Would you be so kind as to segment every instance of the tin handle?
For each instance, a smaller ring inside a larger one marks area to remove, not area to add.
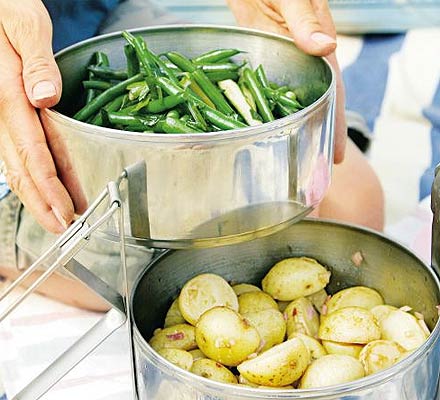
[[[431,194],[431,208],[433,213],[432,232],[431,255],[431,264],[438,277],[440,274],[440,164],[435,167],[435,174]]]
[[[23,294],[6,307],[0,315],[0,322],[7,316],[59,268],[66,265],[70,260],[73,264],[73,270],[69,268],[72,273],[103,297],[112,307],[99,321],[45,370],[11,400],[33,400],[38,399],[45,393],[118,328],[122,326],[128,319],[128,285],[125,255],[125,243],[124,224],[121,199],[119,193],[119,184],[125,176],[125,171],[118,182],[109,182],[107,186],[82,216],[18,278],[1,294],[0,301],[4,300],[24,281],[45,262],[55,258],[47,270],[26,289]],[[123,269],[124,286],[125,296],[121,296],[119,292],[109,286],[77,262],[73,258],[80,250],[86,246],[92,233],[119,212],[118,225],[120,235],[121,255],[121,265]],[[108,208],[91,226],[88,220],[106,198],[110,199]],[[132,352],[132,342],[129,348]]]

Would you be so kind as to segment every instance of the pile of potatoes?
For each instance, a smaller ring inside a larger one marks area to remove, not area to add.
[[[179,367],[198,375],[220,382],[258,387],[284,389],[322,387],[352,381],[374,373],[391,366],[405,357],[424,343],[430,333],[420,313],[412,314],[409,307],[398,308],[385,304],[381,295],[373,289],[361,286],[346,288],[329,297],[325,289],[330,279],[330,272],[314,259],[302,257],[284,259],[272,267],[261,282],[261,288],[247,283],[230,284],[220,276],[208,273],[196,276],[186,283],[166,314],[164,328],[156,330],[149,343],[159,354]]]

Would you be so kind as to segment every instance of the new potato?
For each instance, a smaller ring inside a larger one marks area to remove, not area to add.
[[[286,308],[284,312],[287,324],[287,334],[289,335],[296,331],[313,337],[317,337],[320,323],[319,316],[312,303],[306,297],[301,297],[291,302]]]
[[[357,286],[344,289],[339,291],[332,296],[327,303],[327,315],[339,309],[347,307],[358,307],[365,308],[369,310],[378,305],[383,305],[383,299],[381,295],[375,290],[364,286]]]

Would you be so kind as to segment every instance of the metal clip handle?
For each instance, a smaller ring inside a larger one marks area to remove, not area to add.
[[[36,270],[44,263],[60,253],[43,274],[30,285],[28,289],[7,307],[0,315],[0,322],[7,316],[59,268],[72,261],[73,265],[69,270],[77,277],[103,297],[113,308],[74,344],[18,394],[12,400],[37,400],[98,346],[112,333],[126,322],[129,318],[128,284],[125,251],[124,219],[121,199],[119,193],[119,184],[126,175],[125,171],[117,182],[110,182],[99,196],[76,222],[18,278],[0,295],[0,302],[9,295]],[[86,246],[92,233],[109,220],[117,212],[119,212],[118,225],[120,236],[120,244],[121,266],[123,270],[124,288],[124,296],[120,295],[117,291],[111,288],[85,268],[72,259],[80,250]],[[88,220],[107,197],[109,201],[109,208],[90,226]],[[130,350],[132,351],[132,344],[130,339]]]

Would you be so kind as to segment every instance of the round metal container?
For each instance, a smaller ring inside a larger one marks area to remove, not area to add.
[[[439,339],[440,329],[436,307],[440,301],[440,288],[438,279],[429,267],[405,248],[381,235],[358,227],[317,220],[303,220],[276,234],[250,242],[219,248],[167,252],[151,264],[139,278],[134,288],[132,298],[132,313],[137,385],[139,400],[241,400],[246,399],[395,400],[432,400],[438,398],[440,355]],[[230,281],[239,282],[259,283],[268,270],[279,260],[292,256],[308,256],[316,259],[331,270],[330,293],[355,285],[364,285],[377,289],[387,304],[398,306],[407,305],[424,314],[426,321],[432,332],[427,341],[407,358],[390,368],[364,378],[346,384],[323,388],[306,390],[262,390],[214,382],[179,369],[160,356],[146,343],[155,329],[162,326],[166,311],[184,283],[195,275],[209,271],[220,275]],[[354,264],[353,255],[360,252],[363,262]]]
[[[109,181],[116,180],[125,169],[128,178],[122,185],[127,225],[126,233],[130,242],[151,247],[171,248],[216,246],[245,240],[271,233],[284,227],[307,214],[323,197],[330,181],[333,147],[335,80],[332,70],[325,60],[307,55],[295,47],[289,39],[256,31],[230,27],[202,26],[166,26],[138,30],[134,32],[143,36],[151,49],[158,54],[171,50],[177,50],[190,57],[218,47],[240,49],[246,52],[236,57],[236,61],[247,60],[255,67],[263,63],[270,80],[304,88],[311,94],[317,85],[325,88],[325,93],[311,105],[292,115],[261,126],[225,132],[179,135],[132,133],[94,126],[69,118],[78,109],[81,98],[81,82],[87,75],[86,67],[94,51],[108,52],[111,65],[116,68],[124,67],[125,59],[123,48],[125,41],[119,33],[102,36],[85,41],[60,52],[56,57],[63,79],[63,97],[55,110],[41,110],[41,117],[50,143],[54,143],[60,151],[54,152],[56,165],[71,165],[89,203],[96,198]],[[111,238],[115,237],[115,226],[107,225],[100,231]]]

